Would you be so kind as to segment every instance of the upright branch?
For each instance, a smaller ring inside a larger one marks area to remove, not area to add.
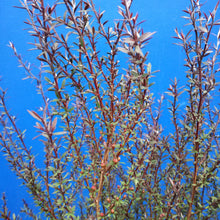
[[[216,111],[213,116],[209,109],[210,101],[210,97],[212,96],[212,92],[217,88],[218,84],[216,81],[216,75],[220,69],[216,69],[217,59],[219,55],[220,31],[217,35],[217,44],[212,47],[211,43],[213,40],[212,32],[215,26],[220,24],[216,19],[216,13],[218,8],[219,2],[217,4],[214,9],[209,15],[202,13],[201,8],[202,6],[199,0],[191,0],[191,7],[184,11],[188,16],[184,16],[192,27],[192,28],[185,36],[182,31],[179,33],[176,29],[177,39],[182,41],[181,45],[184,49],[186,56],[186,61],[188,85],[187,91],[189,98],[189,105],[187,105],[187,114],[185,120],[186,125],[191,127],[187,130],[192,136],[191,140],[187,140],[192,142],[193,164],[194,166],[191,189],[191,196],[188,201],[189,207],[187,213],[187,220],[191,219],[193,211],[193,206],[194,206],[199,193],[199,181],[198,177],[202,166],[201,159],[203,154],[208,152],[212,143],[213,138],[209,138],[209,145],[204,149],[205,142],[204,141],[204,133],[206,133],[209,118],[206,117],[210,116],[214,119],[216,115],[219,115],[219,111]],[[210,126],[210,133],[214,132],[214,137],[216,134],[219,122],[218,118],[215,126]],[[174,115],[174,124],[177,129],[177,124]],[[178,136],[178,132],[176,132],[176,139]]]

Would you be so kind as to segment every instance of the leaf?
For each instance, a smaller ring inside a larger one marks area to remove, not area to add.
[[[122,8],[120,6],[118,9],[118,13],[122,16],[124,17],[124,13]]]
[[[103,11],[99,14],[99,18],[98,19],[100,20],[105,12],[106,11]]]
[[[81,46],[84,47],[84,45],[83,38],[81,37],[79,38]]]
[[[206,27],[200,26],[197,28],[201,31],[199,32],[207,33],[208,31]]]
[[[132,1],[130,0],[124,0],[124,2],[127,8],[130,8],[131,6]]]
[[[148,63],[147,66],[147,73],[150,74],[151,72],[151,67],[152,67],[151,63]]]
[[[135,43],[135,40],[131,38],[127,38],[123,39],[124,42],[129,44],[132,45]]]
[[[118,47],[118,50],[124,53],[128,54],[130,51],[124,48],[120,47]]]
[[[54,28],[55,30],[55,28],[57,24],[58,23],[55,23],[51,24],[49,32],[50,31],[51,32]]]
[[[220,28],[217,35],[217,39],[220,39]]]
[[[16,216],[13,212],[13,217],[12,215],[13,219],[14,220],[16,220]]]
[[[55,130],[57,122],[57,117],[53,120],[51,130],[53,132]]]
[[[144,34],[140,36],[139,41],[142,42],[150,39],[156,32],[146,32],[148,33],[144,33]]]
[[[62,135],[68,133],[65,131],[61,132],[57,132],[53,134],[55,135]]]
[[[40,123],[36,122],[36,126],[33,127],[35,127],[43,131],[44,131],[44,129],[41,125]]]
[[[177,29],[177,28],[174,30],[177,36],[178,37],[174,37],[174,38],[182,40],[182,38]]]
[[[135,51],[135,52],[139,54],[143,57],[144,57],[143,53],[140,47],[138,46],[136,46]]]
[[[44,121],[43,120],[35,111],[31,111],[27,110],[30,115],[36,119],[40,121]]]
[[[47,77],[46,76],[44,77],[45,81],[46,81],[50,84],[52,84],[51,80]]]
[[[134,183],[136,187],[139,182],[139,180],[138,179],[134,179]]]

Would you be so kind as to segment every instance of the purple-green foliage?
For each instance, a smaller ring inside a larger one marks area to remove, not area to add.
[[[219,80],[218,82],[220,32],[218,28],[219,22],[216,18],[218,3],[210,13],[203,13],[200,1],[190,0],[191,6],[184,11],[186,20],[189,26],[185,32],[176,30],[176,43],[182,47],[185,54],[186,85],[180,88],[176,77],[172,82],[165,96],[171,102],[168,106],[173,127],[169,135],[161,118],[164,94],[157,101],[152,89],[154,73],[148,59],[148,52],[146,46],[155,33],[143,31],[137,14],[131,12],[132,1],[123,0],[118,10],[120,17],[113,26],[108,25],[102,12],[96,9],[92,1],[76,1],[64,0],[48,5],[42,0],[28,1],[21,1],[21,8],[27,10],[29,17],[28,22],[29,32],[33,38],[33,47],[39,52],[37,58],[41,63],[37,75],[17,52],[13,43],[9,43],[21,65],[26,69],[27,77],[35,81],[38,92],[42,97],[43,106],[38,110],[27,110],[36,121],[35,127],[39,134],[36,139],[43,150],[44,159],[43,164],[36,164],[37,157],[25,141],[25,133],[19,130],[15,119],[8,110],[5,100],[5,91],[1,90],[1,118],[2,131],[0,135],[1,144],[4,153],[13,170],[27,188],[40,212],[35,214],[25,201],[22,214],[36,219],[45,217],[52,219],[198,219],[218,218],[219,206],[219,108]],[[4,195],[1,217],[5,219],[19,219],[8,210]],[[125,56],[127,63],[119,63]]]

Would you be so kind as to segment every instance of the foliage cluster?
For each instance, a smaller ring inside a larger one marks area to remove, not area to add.
[[[216,19],[217,4],[212,12],[207,14],[202,11],[202,5],[199,0],[190,0],[190,7],[184,10],[190,31],[184,33],[175,29],[177,42],[184,50],[187,82],[185,88],[179,88],[178,81],[174,79],[167,92],[170,102],[171,122],[173,126],[172,134],[166,135],[160,121],[163,95],[157,103],[151,89],[152,81],[151,64],[147,62],[148,54],[145,47],[154,33],[144,31],[140,26],[138,15],[131,12],[132,0],[123,0],[118,10],[121,18],[110,28],[102,13],[96,9],[92,0],[61,0],[49,6],[42,0],[23,0],[20,7],[28,12],[29,18],[26,22],[29,27],[29,32],[34,39],[32,45],[40,54],[36,57],[41,63],[38,76],[33,73],[30,65],[23,61],[12,42],[10,45],[18,59],[21,66],[25,68],[28,78],[35,80],[38,91],[41,95],[44,105],[37,110],[28,111],[36,120],[35,127],[39,133],[39,144],[45,152],[44,166],[40,167],[36,164],[37,157],[33,154],[29,143],[25,143],[25,132],[20,131],[16,124],[16,120],[8,110],[5,100],[6,92],[1,88],[0,101],[1,110],[0,119],[1,125],[0,144],[12,169],[23,182],[39,210],[37,215],[25,201],[20,215],[28,216],[32,219],[183,219],[217,219],[220,208],[220,193],[219,170],[220,159],[219,128],[220,116],[218,99],[219,95],[219,83],[216,78],[220,70],[219,61],[220,30],[214,35],[215,26],[220,24]],[[22,219],[17,215],[11,215],[3,195],[4,202],[0,217],[4,219]],[[184,109],[180,108],[179,102],[183,94],[186,101]],[[118,62],[123,55],[128,61],[127,66]]]

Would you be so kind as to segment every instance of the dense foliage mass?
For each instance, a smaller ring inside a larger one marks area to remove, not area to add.
[[[132,0],[122,0],[121,5],[118,9],[120,19],[115,21],[115,26],[109,27],[102,13],[96,9],[92,0],[60,0],[53,4],[42,0],[22,0],[20,8],[25,9],[30,17],[26,22],[29,27],[29,32],[33,38],[33,47],[39,51],[37,58],[41,63],[38,76],[34,74],[29,66],[17,52],[13,43],[9,43],[21,65],[25,68],[28,78],[34,79],[44,104],[37,110],[27,110],[36,121],[35,127],[39,133],[39,146],[43,146],[45,155],[42,167],[36,164],[37,156],[33,154],[30,144],[25,142],[25,133],[18,129],[15,119],[8,110],[5,100],[6,92],[1,88],[0,99],[1,112],[0,117],[1,127],[0,144],[8,162],[31,194],[36,207],[32,209],[25,201],[24,207],[19,215],[11,214],[7,207],[5,196],[3,194],[3,204],[0,216],[4,219],[21,219],[21,216],[28,216],[32,219],[150,219],[217,219],[220,209],[220,193],[219,170],[220,160],[219,127],[220,118],[219,105],[219,83],[217,75],[220,71],[219,60],[220,31],[215,32],[216,26],[220,24],[216,19],[217,4],[209,14],[203,13],[200,0],[190,0],[190,7],[184,10],[189,29],[187,33],[175,29],[177,42],[184,49],[187,82],[184,88],[179,88],[178,81],[174,79],[167,92],[170,102],[171,122],[173,126],[172,132],[168,135],[163,131],[163,125],[161,121],[161,107],[164,97],[163,95],[157,103],[150,87],[153,83],[151,65],[147,60],[148,54],[145,47],[154,33],[144,31],[140,26],[138,15],[131,12]],[[186,101],[184,108],[179,106],[179,101],[183,95]],[[118,61],[124,56],[127,61],[126,67]]]

